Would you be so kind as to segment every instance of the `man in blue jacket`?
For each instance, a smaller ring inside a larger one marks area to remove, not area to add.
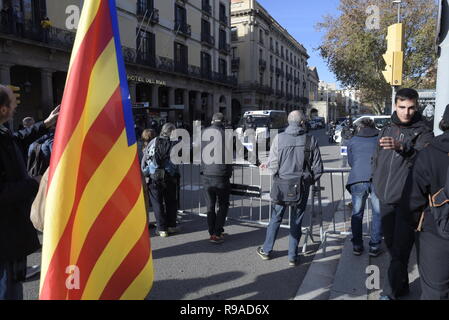
[[[348,161],[352,169],[348,179],[346,187],[352,196],[353,210],[351,219],[353,251],[354,255],[361,255],[364,251],[362,235],[363,237],[362,225],[365,206],[368,196],[371,196],[372,212],[372,217],[371,240],[369,244],[369,256],[378,256],[381,252],[380,246],[382,237],[381,231],[380,205],[379,200],[374,192],[374,186],[372,183],[372,158],[376,149],[379,133],[371,119],[363,119],[356,130],[356,135],[348,141]]]

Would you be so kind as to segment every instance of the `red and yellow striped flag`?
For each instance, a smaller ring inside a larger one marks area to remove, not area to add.
[[[132,113],[125,68],[121,49],[115,0],[90,0],[85,1],[73,50],[53,147],[48,184],[41,271],[40,299],[144,299],[150,290],[153,282],[153,269],[150,243]]]

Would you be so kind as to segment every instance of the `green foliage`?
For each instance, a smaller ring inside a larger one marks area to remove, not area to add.
[[[382,56],[387,48],[386,38],[388,26],[397,22],[397,6],[392,4],[392,0],[340,0],[339,16],[325,16],[317,26],[317,30],[326,31],[321,45],[318,49],[322,57],[326,59],[330,70],[335,73],[337,79],[342,85],[360,90],[363,103],[371,105],[374,112],[382,114],[384,102],[391,98],[391,86],[385,81],[382,72],[386,66]],[[436,62],[435,45],[435,36],[437,13],[437,3],[433,0],[403,0],[401,14],[405,32],[404,59],[404,87],[412,87],[418,89],[435,87],[435,66]],[[380,16],[380,29],[370,30],[365,25],[370,14],[366,12],[370,5],[378,5]]]

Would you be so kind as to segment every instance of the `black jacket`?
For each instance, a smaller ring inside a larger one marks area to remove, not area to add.
[[[32,202],[37,193],[39,185],[34,179],[30,178],[26,170],[25,164],[21,148],[30,144],[41,136],[48,132],[43,123],[41,121],[30,128],[22,130],[14,134],[4,127],[0,125],[0,261],[10,261],[23,258],[37,250],[40,246],[36,231],[30,220],[30,211]]]
[[[208,137],[210,136],[220,138],[216,140],[213,139],[209,142],[202,141],[202,150],[203,152],[202,157],[201,174],[207,176],[230,178],[232,175],[232,162],[233,158],[232,141],[232,136],[230,141],[226,141],[224,126],[214,124],[206,129],[203,134],[203,137]],[[221,156],[212,152],[212,150],[221,150]],[[206,158],[211,158],[214,160],[209,162]]]
[[[379,140],[383,137],[392,137],[401,142],[403,146],[403,151],[387,150],[381,148],[379,143],[373,158],[373,180],[376,194],[382,203],[387,204],[399,204],[403,189],[408,175],[412,167],[418,151],[422,149],[431,142],[434,137],[433,133],[421,119],[421,115],[416,113],[411,122],[405,125],[401,123],[395,112],[392,116],[392,121],[391,125],[384,127],[379,135]]]
[[[401,215],[415,228],[417,227],[421,214],[428,206],[428,196],[434,194],[444,187],[446,182],[447,173],[449,165],[449,132],[447,132],[435,138],[431,144],[420,152],[416,159],[413,169],[408,177],[407,182],[404,188],[404,193],[401,199],[400,208]],[[430,211],[426,211],[423,230],[427,231],[431,230],[436,232],[434,220],[430,215]]]

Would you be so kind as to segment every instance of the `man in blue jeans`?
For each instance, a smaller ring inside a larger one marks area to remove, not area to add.
[[[310,187],[314,182],[319,180],[323,171],[323,166],[317,140],[313,137],[306,134],[303,126],[305,119],[304,114],[300,111],[292,111],[288,117],[289,127],[282,133],[277,135],[274,139],[271,148],[267,164],[262,164],[261,168],[269,168],[274,175],[274,179],[278,179],[282,182],[291,181],[300,181],[295,187],[295,192],[299,192],[300,196],[299,201],[292,203],[279,202],[273,204],[271,220],[267,229],[266,238],[262,247],[257,248],[257,252],[260,257],[265,260],[269,260],[284,215],[288,208],[291,207],[290,230],[288,256],[290,266],[295,266],[299,263],[298,250],[298,245],[302,234],[301,229],[302,221],[305,213]]]
[[[363,119],[356,129],[356,135],[348,141],[348,159],[351,170],[346,187],[351,194],[353,206],[351,223],[353,239],[352,239],[354,255],[360,255],[364,252],[363,241],[363,232],[362,228],[364,211],[367,198],[371,196],[372,212],[371,237],[369,245],[369,255],[376,257],[382,252],[380,247],[382,238],[381,231],[380,206],[379,200],[374,191],[374,187],[372,183],[372,158],[376,149],[379,131],[376,128],[372,119]]]

